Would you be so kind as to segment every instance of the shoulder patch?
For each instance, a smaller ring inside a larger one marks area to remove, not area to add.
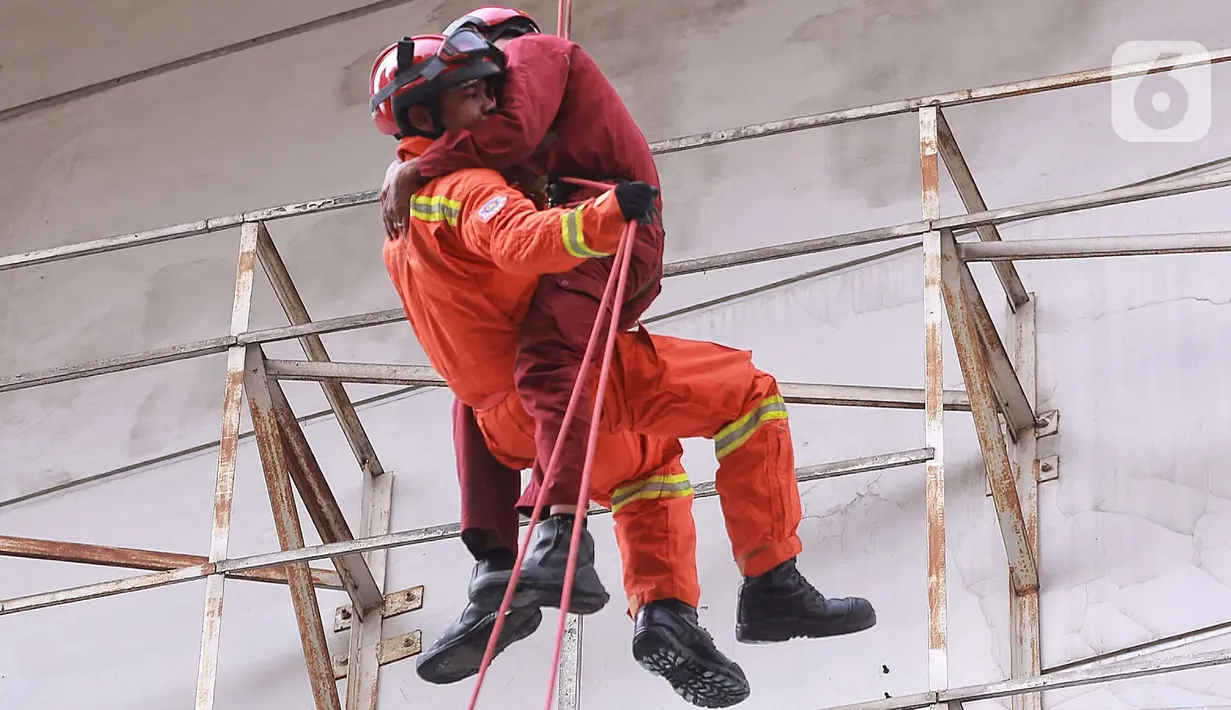
[[[489,222],[505,205],[507,201],[507,196],[503,195],[496,195],[490,199],[479,208],[476,215],[479,220],[485,223]]]

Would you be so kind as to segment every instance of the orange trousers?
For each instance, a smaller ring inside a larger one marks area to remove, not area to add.
[[[754,367],[750,353],[707,342],[652,335],[640,328],[617,335],[608,389],[604,401],[590,491],[591,500],[612,510],[623,567],[623,582],[631,613],[650,601],[673,598],[697,607],[701,595],[695,558],[696,532],[692,512],[693,488],[683,468],[681,438],[713,439],[718,466],[715,483],[734,557],[741,574],[756,576],[799,554],[802,546],[796,532],[802,516],[786,409],[774,377]],[[529,468],[536,455],[534,423],[513,392],[503,402],[475,414],[492,455],[513,469]]]

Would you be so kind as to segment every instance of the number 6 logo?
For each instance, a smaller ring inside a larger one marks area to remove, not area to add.
[[[1145,75],[1113,79],[1111,83],[1113,131],[1123,140],[1136,143],[1187,143],[1199,141],[1209,132],[1212,122],[1211,69],[1208,52],[1200,43],[1189,41],[1130,41],[1119,46],[1113,56],[1112,65],[1146,62],[1162,62],[1182,55],[1199,62],[1188,67]]]

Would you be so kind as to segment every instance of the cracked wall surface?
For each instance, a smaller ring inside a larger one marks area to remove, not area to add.
[[[1022,263],[1018,269],[1038,303],[1038,410],[1061,410],[1060,434],[1040,442],[1040,455],[1060,454],[1060,478],[1040,487],[1042,655],[1047,668],[1226,620],[1231,604],[1231,485],[1225,461],[1231,340],[1231,255],[1204,255]],[[378,186],[393,146],[372,129],[362,100],[372,54],[400,33],[443,25],[471,4],[432,0],[408,3],[0,123],[0,253],[7,254]],[[574,37],[594,54],[652,140],[805,113],[1106,65],[1120,41],[1158,37],[1231,47],[1231,6],[1216,0],[1179,0],[1164,10],[1144,0],[981,2],[970,0],[678,0],[670,3],[576,2]],[[173,455],[217,440],[225,361],[213,356],[0,396],[1,502],[119,470],[97,482],[0,508],[0,533],[206,554],[216,449]],[[734,643],[736,573],[716,500],[697,501],[703,622],[753,682],[748,708],[814,708],[925,691],[927,646],[923,469],[917,466],[804,484],[801,571],[827,595],[865,595],[878,606],[878,627],[850,638],[759,647]],[[670,261],[919,219],[917,126],[909,114],[661,157]],[[234,231],[0,274],[0,376],[149,349],[227,333],[238,233]],[[130,709],[191,707],[204,585],[193,583],[0,618],[0,707]],[[666,320],[655,331],[754,349],[756,364],[784,380],[917,387],[923,382],[921,272],[917,251]],[[1127,144],[1111,131],[1108,86],[1093,86],[953,109],[946,114],[987,202],[994,207],[1105,189],[1231,155],[1231,132],[1218,119],[1231,92],[1231,70],[1216,67],[1214,129],[1192,144]],[[106,0],[56,31],[88,38],[70,49],[48,51],[57,3],[12,2],[0,10],[1,108],[358,6],[358,2],[159,4]],[[950,685],[993,681],[1007,676],[1010,634],[1005,557],[968,414],[945,417]],[[398,307],[379,256],[381,227],[375,207],[272,222],[273,235],[314,319]],[[227,586],[217,707],[221,710],[309,707],[311,699],[286,589],[234,581]],[[445,393],[435,390],[359,408],[394,485],[393,530],[453,522],[458,516]],[[921,412],[791,406],[797,461],[804,465],[922,446]],[[631,625],[617,602],[585,623],[582,704],[586,709],[684,707],[665,685],[638,669],[629,652]],[[1030,221],[1001,229],[1006,239],[1226,229],[1226,195],[1216,192]],[[424,610],[386,622],[386,636],[417,629],[434,639],[459,611],[470,565],[456,540],[393,551],[387,588],[427,584]],[[1047,693],[1048,709],[1231,707],[1231,672],[1216,669]],[[900,242],[671,279],[651,316],[909,242]],[[541,632],[502,655],[488,677],[484,706],[541,707],[555,615],[548,613]],[[254,446],[241,445],[231,555],[252,554],[278,547]],[[324,336],[334,360],[423,363],[424,357],[405,323]],[[0,558],[0,598],[118,578],[125,571]],[[359,471],[335,423],[327,417],[304,427],[353,527],[358,525]],[[466,702],[471,686],[428,687],[407,660],[382,671],[381,707],[450,707]],[[610,590],[618,590],[618,558],[606,518],[594,519],[601,573]],[[253,329],[286,322],[265,279],[256,276]],[[684,463],[697,481],[713,478],[712,447],[688,441]],[[1004,334],[1004,300],[990,267],[976,264],[975,275]],[[326,407],[316,385],[288,383],[287,395],[300,415]],[[961,387],[961,371],[946,333],[945,386]],[[942,177],[941,212],[958,215],[962,202]],[[524,5],[550,26],[555,4],[538,0]],[[303,357],[296,343],[268,347],[269,357]],[[319,593],[327,623],[344,594]],[[349,385],[354,400],[393,389]],[[346,636],[330,634],[331,651],[343,651]],[[1219,648],[1219,638],[1181,651]]]

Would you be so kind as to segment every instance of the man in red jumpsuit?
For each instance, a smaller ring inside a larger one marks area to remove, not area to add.
[[[751,365],[751,354],[708,343],[649,335],[643,329],[618,334],[610,389],[601,417],[598,458],[590,496],[613,511],[624,568],[625,592],[636,621],[632,652],[641,665],[667,679],[679,695],[703,707],[725,707],[747,698],[748,684],[739,668],[717,651],[695,615],[700,592],[695,563],[696,536],[691,513],[692,490],[681,464],[680,436],[712,439],[718,461],[717,488],[735,560],[745,578],[739,593],[736,635],[741,642],[767,642],[850,633],[875,624],[872,605],[860,598],[826,599],[800,576],[794,561],[802,546],[796,533],[801,511],[785,407],[774,378]],[[541,210],[491,169],[465,169],[431,181],[411,198],[411,219],[405,234],[385,243],[385,262],[421,345],[456,397],[475,411],[477,424],[491,454],[512,471],[528,467],[538,456],[532,421],[513,385],[520,326],[543,275],[564,273],[614,252],[626,219],[647,217],[658,191],[642,181],[628,181],[572,207]],[[449,37],[424,36],[389,47],[377,60],[372,81],[374,119],[384,132],[401,136],[399,155],[403,161],[425,153],[444,129],[474,127],[496,108],[492,92],[482,81],[499,73],[501,53],[462,34]],[[525,606],[545,605],[532,594]]]
[[[606,181],[635,180],[657,187],[660,181],[649,146],[619,96],[590,57],[574,43],[540,33],[530,15],[505,7],[478,8],[452,23],[445,34],[469,25],[505,51],[507,65],[499,110],[469,131],[449,131],[418,158],[398,162],[388,175],[385,205],[387,233],[395,234],[408,215],[410,195],[427,180],[463,169],[485,167],[504,172],[529,163],[555,175]],[[546,476],[544,470],[555,446],[573,386],[581,370],[584,352],[614,258],[590,259],[569,273],[544,275],[524,320],[516,368],[517,392],[534,420],[538,450],[531,485],[522,498],[522,511],[528,513]],[[468,546],[482,558],[508,559],[504,547],[516,548],[516,537],[503,503],[509,493],[499,489],[510,477],[471,441],[473,411],[461,403],[455,406],[455,436],[460,478],[490,495],[468,495],[462,521]],[[588,387],[583,391],[544,500],[549,512],[544,533],[557,530],[565,541],[578,494],[592,399]],[[621,317],[621,331],[633,326],[661,290],[663,235],[660,223],[638,229]],[[475,577],[471,598],[491,604],[500,600],[507,578],[491,567]],[[561,548],[555,543],[536,546],[521,574],[532,585],[539,567],[559,561]],[[573,599],[605,599],[606,594],[586,557]],[[551,184],[554,205],[575,204],[596,193],[555,181]]]
[[[607,181],[636,180],[657,187],[660,179],[648,144],[623,102],[592,59],[577,44],[541,33],[530,15],[505,7],[478,8],[452,23],[444,34],[471,26],[504,51],[506,63],[499,110],[469,130],[448,131],[420,156],[396,160],[388,173],[383,197],[387,235],[396,237],[410,212],[410,197],[424,182],[460,170],[484,167],[504,172],[529,166],[554,175]],[[568,273],[543,275],[521,325],[515,384],[524,409],[533,417],[537,447],[531,484],[520,502],[525,515],[532,509],[560,430],[614,258],[589,258]],[[478,562],[469,595],[478,608],[495,609],[502,598],[517,545],[516,514],[508,504],[521,479],[486,452],[471,407],[454,402],[454,432],[459,480],[462,491],[462,539]],[[577,499],[592,408],[592,392],[584,388],[545,494],[546,518],[524,564],[519,587],[548,587],[556,598]],[[659,222],[638,228],[619,330],[631,329],[661,290],[664,236]],[[576,613],[596,612],[608,598],[593,567],[591,539],[586,531],[573,596]],[[574,205],[599,193],[589,189],[570,189],[568,184],[552,180],[553,204]],[[421,673],[434,678],[434,646],[421,659]],[[443,649],[453,638],[448,632],[438,645]],[[508,626],[524,628],[510,619]]]

